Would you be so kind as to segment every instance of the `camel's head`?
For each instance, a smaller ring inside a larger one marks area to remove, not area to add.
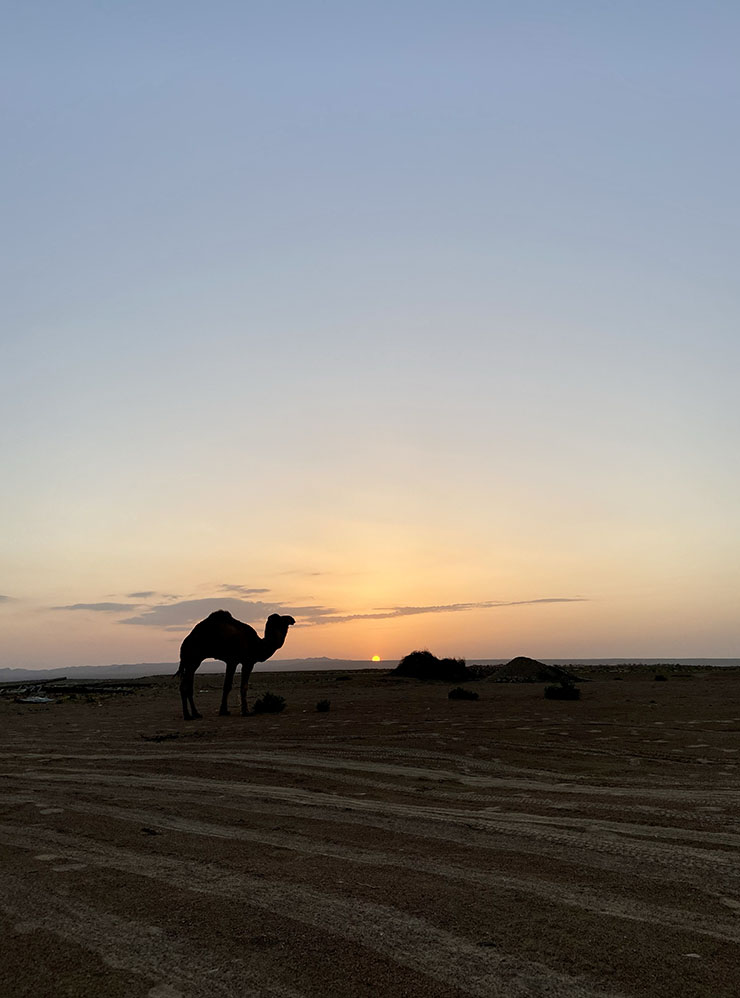
[[[289,615],[281,615],[276,613],[270,615],[267,620],[265,628],[265,638],[269,637],[273,641],[279,641],[278,648],[284,643],[288,628],[295,624],[295,619]]]

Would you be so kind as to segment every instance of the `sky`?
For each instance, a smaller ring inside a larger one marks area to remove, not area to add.
[[[0,667],[27,667],[177,660],[179,643],[195,622],[220,606],[260,628],[269,612],[292,613],[297,620],[279,657],[396,658],[418,647],[465,657],[740,656],[740,554],[738,222],[738,5],[731,2],[460,0],[128,2],[5,3],[0,21],[3,232],[0,278]]]

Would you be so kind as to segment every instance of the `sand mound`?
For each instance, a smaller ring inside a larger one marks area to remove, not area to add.
[[[558,682],[564,679],[574,681],[578,678],[560,667],[543,663],[525,656],[518,656],[502,666],[494,670],[489,679],[496,682]]]

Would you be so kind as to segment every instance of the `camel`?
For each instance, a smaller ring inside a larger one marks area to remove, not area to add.
[[[242,717],[247,715],[247,688],[250,675],[256,663],[265,661],[284,644],[288,628],[295,623],[294,617],[286,615],[271,614],[266,621],[264,637],[260,637],[252,627],[234,618],[227,610],[217,610],[197,624],[182,642],[180,654],[180,666],[176,675],[180,677],[180,693],[185,721],[203,717],[196,709],[193,698],[194,674],[205,658],[213,658],[225,661],[226,667],[222,698],[219,715],[229,715],[228,699],[237,665],[242,663],[240,692]]]

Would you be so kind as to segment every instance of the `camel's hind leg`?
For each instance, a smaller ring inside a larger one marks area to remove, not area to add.
[[[200,663],[194,664],[181,664],[180,671],[180,692],[182,704],[184,721],[201,718],[202,716],[197,710],[195,706],[193,697],[194,689],[194,675]]]
[[[233,679],[238,662],[227,662],[221,704],[219,714],[223,716],[229,715],[228,704],[228,697],[233,685]]]
[[[255,663],[242,663],[240,688],[241,712],[241,716],[247,716],[249,712],[247,702],[247,698],[248,682]]]

